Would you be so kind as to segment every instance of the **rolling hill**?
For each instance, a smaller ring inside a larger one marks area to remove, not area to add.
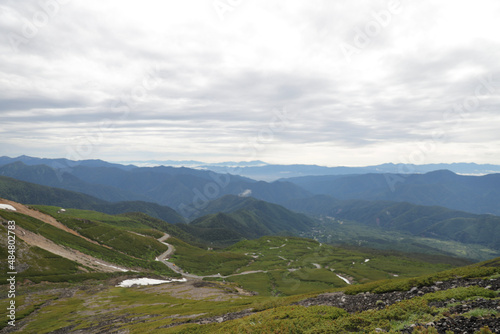
[[[57,169],[44,165],[27,165],[20,161],[18,161],[0,167],[0,175],[10,177],[27,182],[83,193],[107,201],[113,202],[131,200],[145,200],[147,197],[128,192],[124,190],[108,185],[102,185],[85,182],[65,170]]]
[[[500,243],[498,237],[500,233],[500,217],[486,214],[479,215],[437,206],[425,206],[417,205],[406,202],[377,201],[355,200],[339,200],[327,195],[317,195],[311,198],[288,202],[286,206],[297,211],[322,216],[336,223],[334,225],[328,224],[322,226],[336,226],[336,229],[347,229],[356,225],[346,223],[349,221],[358,223],[371,228],[372,234],[371,238],[376,239],[377,233],[386,234],[384,238],[385,242],[397,244],[396,240],[402,236],[394,235],[392,243],[388,239],[390,232],[401,232],[417,237],[457,242],[463,244],[475,245],[488,248],[493,250],[500,251]],[[362,239],[354,233],[351,237],[352,241],[366,239],[366,234]],[[337,222],[347,221],[343,225]]]
[[[171,208],[153,203],[139,201],[127,202],[116,202],[112,203],[84,194],[58,188],[50,187],[22,181],[4,176],[0,176],[0,197],[22,203],[57,206],[64,208],[70,208],[90,210],[94,210],[111,214],[118,214],[130,212],[141,212],[168,222],[175,223],[185,222],[184,218]]]
[[[485,326],[497,331],[500,258],[462,267],[463,261],[450,258],[336,247],[310,239],[280,236],[267,236],[253,240],[243,240],[223,250],[212,250],[195,246],[183,239],[187,234],[174,225],[141,214],[109,215],[94,211],[71,209],[62,212],[59,207],[43,206],[28,207],[9,201],[18,211],[0,210],[0,237],[7,240],[8,221],[16,221],[17,273],[16,297],[8,297],[9,285],[4,276],[0,285],[2,303],[14,300],[16,305],[15,328],[25,333],[102,332],[229,333],[250,331],[257,333],[282,332],[342,332],[415,331],[430,332],[436,328],[443,330],[489,333]],[[217,214],[228,217],[235,212],[261,208],[263,212],[281,212],[279,208],[251,198],[228,198],[227,213]],[[123,280],[146,277],[162,279],[162,285],[122,287]],[[0,332],[11,332],[8,308],[0,309]],[[0,245],[0,256],[6,258],[9,253],[5,243]],[[170,253],[166,261],[155,261],[159,254]],[[2,261],[0,267],[3,277],[7,271],[6,261]],[[160,229],[167,229],[171,235],[168,239]],[[223,203],[214,203],[214,207],[223,208]],[[174,282],[181,274],[185,279]]]
[[[293,212],[279,205],[263,201],[250,197],[244,197],[231,195],[227,195],[218,199],[208,203],[201,213],[202,216],[195,219],[189,224],[185,225],[177,225],[181,228],[198,237],[211,243],[229,245],[243,239],[252,239],[267,235],[274,235],[279,234],[292,235],[309,230],[316,224],[315,220],[305,215]]]
[[[320,176],[311,176],[285,179],[315,194],[325,194],[340,199],[354,199],[408,202],[420,205],[437,206],[479,214],[490,213],[500,215],[500,174],[492,174],[481,176],[472,176],[458,175],[445,169],[422,174],[376,174]]]
[[[163,167],[125,168],[104,165],[90,166],[83,164],[74,166],[70,168],[59,169],[45,165],[27,165],[21,161],[17,161],[0,167],[0,175],[6,176],[28,182],[79,192],[112,202],[123,201],[146,201],[168,206],[174,208],[184,216],[190,218],[194,216],[210,201],[228,194],[237,195],[243,193],[250,193],[256,198],[275,203],[281,203],[289,199],[304,198],[312,194],[289,182],[277,182],[269,183],[227,174],[218,174],[211,171],[186,168]]]

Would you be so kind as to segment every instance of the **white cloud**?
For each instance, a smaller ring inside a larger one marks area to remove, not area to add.
[[[243,197],[247,197],[251,196],[252,192],[252,190],[251,189],[247,189],[245,190],[237,196]]]
[[[153,157],[158,160],[185,158],[210,161],[259,159],[277,163],[318,163],[330,165],[371,164],[378,162],[401,162],[399,156],[409,156],[420,143],[432,140],[436,131],[446,132],[446,139],[436,142],[436,151],[426,153],[426,162],[454,162],[472,158],[476,162],[500,163],[491,144],[500,140],[494,126],[500,104],[499,21],[500,4],[494,1],[462,2],[400,2],[399,11],[377,27],[376,18],[389,10],[389,2],[383,1],[259,1],[241,1],[221,19],[210,1],[157,2],[107,1],[68,2],[48,10],[47,21],[42,23],[44,9],[39,1],[9,2],[0,5],[0,121],[5,127],[0,130],[0,143],[11,145],[5,154],[65,157],[69,150],[92,143],[82,158],[139,160]],[[457,118],[447,117],[454,105],[474,96],[480,81],[492,75],[496,89],[481,95],[476,108],[460,119],[460,127],[454,127]],[[369,43],[358,49],[348,63],[340,47],[343,43],[355,45],[360,30],[369,35]],[[276,122],[276,110],[293,110],[294,118]],[[10,45],[14,35],[21,41],[16,52]],[[37,30],[26,38],[26,29],[31,23]]]

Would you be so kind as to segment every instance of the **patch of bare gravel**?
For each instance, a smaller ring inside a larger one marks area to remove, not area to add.
[[[7,204],[11,205],[16,209],[18,213],[24,214],[39,220],[43,222],[51,225],[62,230],[72,234],[88,241],[95,244],[101,245],[95,241],[85,237],[61,223],[51,216],[30,208],[22,204],[4,199],[0,199],[0,204]]]
[[[20,226],[16,226],[16,236],[29,245],[39,247],[52,253],[73,261],[85,266],[101,272],[112,272],[121,271],[115,268],[117,267],[104,261],[70,248],[61,246],[42,236],[22,228]]]
[[[109,272],[124,271],[111,264],[81,252],[70,248],[59,245],[46,238],[39,234],[34,233],[17,225],[16,228],[16,237],[22,240],[29,245],[39,247],[50,252],[78,263],[84,266],[91,268],[100,272]],[[93,243],[98,245],[103,246],[96,242],[83,236],[59,222],[53,217],[18,203],[0,198],[0,204],[7,204],[11,205],[16,209],[18,213],[24,214],[39,220]]]
[[[220,285],[219,284],[197,280],[190,280],[185,283],[169,283],[152,286],[142,287],[140,288],[143,290],[150,293],[161,294],[168,294],[173,297],[184,299],[200,300],[219,301],[225,301],[242,297],[240,294],[235,288],[234,290]]]

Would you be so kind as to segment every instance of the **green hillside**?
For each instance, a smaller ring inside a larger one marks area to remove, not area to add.
[[[266,236],[253,240],[244,240],[220,250],[194,246],[189,240],[198,240],[175,225],[141,214],[111,215],[88,210],[69,209],[61,213],[58,207],[37,206],[38,210],[50,215],[79,234],[69,233],[32,217],[15,212],[0,210],[0,237],[6,238],[5,221],[15,220],[19,235],[17,242],[18,266],[16,299],[16,322],[25,333],[74,332],[98,332],[227,333],[247,332],[258,333],[280,332],[314,333],[331,332],[332,328],[339,332],[374,332],[376,327],[387,331],[404,329],[412,324],[436,322],[443,317],[450,317],[457,302],[472,304],[466,317],[479,316],[487,321],[497,314],[495,309],[486,309],[480,305],[496,305],[500,286],[494,282],[500,278],[500,258],[460,268],[463,261],[453,258],[336,247],[305,238],[278,236]],[[127,272],[102,272],[25,243],[22,239],[22,229],[51,241],[56,244],[131,270]],[[176,236],[166,240],[175,250],[168,261],[185,275],[189,281],[149,287],[116,288],[121,280],[132,277],[149,277],[164,278],[181,276],[154,258],[171,247],[156,240],[162,233],[160,229]],[[4,307],[0,312],[0,330],[7,325],[7,312]],[[238,208],[232,213],[222,214],[230,225],[238,223],[230,215],[247,209]],[[0,299],[7,302],[8,284],[1,284]],[[6,257],[9,253],[5,244],[0,246],[0,255]],[[482,298],[476,307],[470,299]],[[1,271],[7,273],[3,260]],[[480,276],[487,280],[473,280]]]
[[[146,200],[147,198],[112,186],[100,184],[93,184],[85,182],[70,173],[73,168],[66,167],[61,169],[56,169],[42,164],[29,166],[20,161],[17,161],[0,167],[0,175],[2,175],[20,180],[45,186],[61,188],[67,190],[86,194],[93,197],[106,201],[114,202],[132,200]]]
[[[153,203],[138,201],[119,202],[111,203],[85,194],[57,188],[26,182],[3,176],[0,176],[0,197],[21,203],[26,203],[38,205],[44,205],[57,206],[61,208],[73,208],[103,212],[111,214],[118,214],[130,212],[141,212],[166,221],[172,223],[176,223],[185,222],[184,218],[171,208]]]
[[[19,295],[17,299],[18,325],[23,325],[23,333],[42,334],[56,331],[105,332],[115,332],[142,333],[146,332],[181,333],[342,333],[350,332],[373,333],[382,331],[396,333],[413,325],[415,333],[435,333],[434,326],[459,319],[465,322],[473,320],[477,323],[474,332],[496,322],[499,284],[493,283],[500,278],[500,258],[486,262],[417,277],[385,280],[336,288],[332,287],[337,283],[330,278],[329,289],[290,296],[273,296],[261,294],[252,296],[240,294],[231,282],[221,283],[200,282],[170,283],[152,287],[121,288],[113,286],[117,280],[91,281],[75,284],[66,283],[55,286],[46,284],[19,286]],[[257,281],[248,278],[246,285],[258,287],[266,278],[274,289],[283,288],[278,275],[261,273]],[[268,240],[264,240],[250,244],[237,246],[235,250],[250,247],[262,248],[259,244]],[[6,311],[2,308],[0,315],[4,320],[0,323],[0,329],[7,325],[5,319]],[[430,330],[422,327],[432,323]],[[481,333],[492,333],[484,328]],[[7,286],[0,286],[3,292]],[[312,280],[317,276],[308,275]]]
[[[292,178],[285,180],[293,183],[314,194],[325,194],[342,200],[353,199],[358,199],[374,201],[386,201],[409,202],[417,205],[438,206],[479,214],[490,214],[500,215],[500,208],[498,204],[500,200],[500,174],[490,174],[481,176],[459,175],[447,170],[437,170],[423,174],[374,174],[307,176]]]
[[[293,237],[263,237],[256,240],[250,240],[242,241],[226,249],[228,251],[252,256],[253,260],[247,265],[239,269],[239,272],[258,271],[267,271],[254,274],[230,277],[229,280],[246,286],[259,286],[259,292],[264,294],[281,295],[291,295],[323,290],[336,287],[344,287],[348,285],[337,274],[349,280],[351,284],[356,284],[383,279],[389,279],[397,277],[413,277],[446,269],[452,267],[449,263],[454,260],[443,258],[435,264],[430,259],[418,258],[391,252],[361,251],[330,246],[313,240]]]
[[[65,217],[55,215],[60,222],[95,243],[50,225],[32,217],[15,212],[1,210],[0,217],[3,226],[9,220],[15,221],[17,229],[22,228],[65,248],[70,250],[74,250],[123,268],[127,268],[132,272],[147,272],[175,276],[179,276],[162,264],[155,261],[155,257],[166,251],[168,247],[155,239],[164,233],[162,233],[128,217],[115,217],[93,212],[84,211],[86,217],[92,216],[92,219],[78,218],[72,215],[79,211],[71,212]],[[78,280],[109,275],[101,273],[94,268],[83,265],[77,265],[73,262],[36,247],[26,245],[22,240],[23,236],[19,234],[17,238],[21,250],[19,262],[23,270],[19,270],[19,278],[37,282],[44,280],[63,282],[70,280]],[[1,254],[7,253],[7,244],[1,244],[0,249]],[[47,212],[58,210],[53,207],[40,207]],[[7,265],[2,260],[2,266]],[[140,235],[136,230],[145,234]],[[2,231],[7,230],[2,226]],[[7,273],[4,269],[1,273]]]
[[[34,218],[14,212],[2,211],[0,215],[4,220],[15,220],[20,227],[38,234],[58,244],[136,271],[151,271],[168,275],[174,274],[169,268],[153,260],[160,254],[167,250],[167,246],[154,239],[162,236],[162,230],[178,238],[170,238],[168,242],[176,248],[170,260],[185,271],[197,275],[232,275],[247,271],[257,273],[227,278],[245,287],[250,282],[259,282],[258,292],[266,294],[295,294],[305,291],[315,291],[337,286],[344,286],[345,282],[336,275],[343,275],[358,283],[385,278],[412,276],[444,269],[457,264],[454,259],[444,258],[439,261],[422,260],[389,253],[378,253],[375,258],[370,254],[350,249],[337,248],[312,240],[290,237],[265,237],[255,240],[247,240],[239,242],[228,248],[220,250],[207,250],[207,246],[202,247],[196,236],[188,234],[178,227],[185,224],[172,225],[142,214],[110,215],[88,210],[68,209],[64,212],[60,212],[57,207],[37,206],[37,209],[54,217],[61,223],[75,231],[80,235],[96,242],[96,244],[42,222]],[[228,224],[238,223],[227,214],[217,214],[228,218]],[[217,228],[205,226],[206,231],[217,232]],[[295,290],[289,290],[298,284],[303,287]],[[277,281],[280,288],[271,288]],[[230,231],[229,227],[221,226],[222,230]],[[89,267],[85,271],[93,271]]]
[[[266,202],[249,197],[243,197],[228,195],[208,203],[207,207],[201,212],[205,215],[194,220],[188,225],[178,225],[183,229],[194,235],[195,235],[212,244],[219,245],[229,245],[243,239],[252,239],[267,235],[292,235],[310,230],[317,222],[313,219],[305,215],[293,212],[279,205]]]
[[[93,206],[105,204],[106,202],[91,196],[62,189],[50,187],[22,181],[8,177],[0,176],[0,197],[21,203],[27,203],[45,205],[55,205],[66,208],[67,207],[72,208],[91,209]]]
[[[113,202],[124,201],[145,201],[176,208],[182,215],[191,219],[195,217],[200,207],[199,202],[204,203],[216,198],[204,194],[206,188],[215,187],[217,191],[217,197],[231,194],[235,195],[249,189],[254,196],[262,200],[278,203],[291,199],[308,197],[312,194],[292,183],[286,182],[267,182],[257,181],[236,175],[220,174],[210,171],[182,167],[178,168],[162,166],[152,167],[136,167],[126,168],[110,164],[82,164],[74,163],[70,169],[67,165],[54,164],[44,165],[48,161],[39,161],[40,165],[27,165],[21,161],[17,161],[4,165],[0,165],[0,175],[11,177],[19,180],[83,193],[104,200]]]
[[[497,236],[500,235],[500,217],[492,215],[480,215],[434,206],[422,206],[404,202],[349,200],[340,200],[324,195],[319,195],[306,199],[289,202],[286,206],[302,212],[321,216],[322,223],[316,230],[303,235],[318,238],[325,242],[353,244],[379,248],[391,248],[401,250],[407,247],[409,251],[424,252],[433,252],[440,251],[452,255],[481,260],[500,255],[500,242]]]
[[[16,248],[17,262],[22,265],[16,271],[21,273],[23,279],[30,279],[35,280],[39,277],[45,277],[59,275],[65,278],[84,271],[79,269],[79,264],[75,262],[62,257],[35,246],[31,246],[27,244],[21,239],[16,239]],[[0,246],[0,255],[2,259],[7,259],[9,254],[8,249],[3,243]],[[0,265],[0,269],[2,273],[6,273],[10,271],[7,266],[7,261],[2,261]],[[0,230],[0,240],[7,240],[7,229],[2,227]]]

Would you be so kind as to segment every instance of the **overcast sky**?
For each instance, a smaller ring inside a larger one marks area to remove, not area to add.
[[[207,162],[261,160],[271,163],[299,163],[329,165],[372,165],[386,162],[403,163],[471,162],[500,164],[500,1],[438,1],[216,0],[150,1],[0,0],[0,155],[15,157],[23,154],[41,157],[116,161],[159,160],[199,160]]]

